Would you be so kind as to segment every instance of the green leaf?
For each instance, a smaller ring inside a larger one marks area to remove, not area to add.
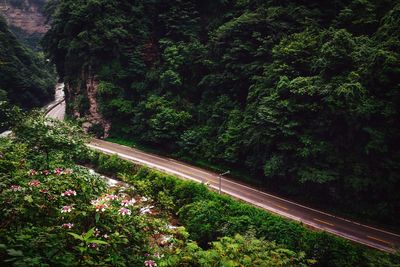
[[[30,203],[34,202],[33,201],[33,199],[31,195],[26,195],[24,198],[24,200],[29,202]]]
[[[92,239],[88,240],[88,244],[89,243],[101,244],[108,245],[108,243],[102,240],[101,240]]]
[[[95,227],[91,228],[84,236],[84,240],[88,240],[92,235],[93,237]]]
[[[84,238],[81,236],[71,232],[68,232],[68,234],[72,236],[76,239],[83,241],[84,241]]]
[[[7,252],[10,256],[17,257],[23,257],[23,252],[19,250],[9,249],[8,248]]]

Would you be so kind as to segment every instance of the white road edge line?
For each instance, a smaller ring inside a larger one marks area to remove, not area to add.
[[[345,221],[351,223],[377,231],[390,235],[400,237],[400,234],[398,234],[380,229],[370,226],[354,221],[338,216],[333,215],[319,210],[308,207],[303,205],[283,198],[273,195],[267,193],[245,185],[240,183],[237,183],[231,180],[221,177],[222,181],[234,184],[268,196],[303,208],[317,212],[336,219]],[[154,158],[158,160],[166,160],[173,161],[174,164],[177,164],[197,171],[206,174],[210,176],[213,176],[217,174],[210,172],[205,172],[196,168],[182,164],[175,160],[174,159],[158,157],[157,156],[145,153],[135,148],[127,147],[129,146],[119,145],[131,149],[132,149],[141,154],[147,156]]]
[[[380,229],[370,226],[354,221],[338,216],[333,215],[316,209],[311,208],[295,202],[264,192],[248,186],[244,185],[240,183],[237,183],[231,180],[225,179],[227,178],[222,178],[222,181],[234,184],[238,186],[241,186],[248,189],[258,193],[263,194],[276,199],[301,207],[305,209],[311,210],[313,211],[336,219],[345,221],[351,223],[377,231],[390,235],[400,237],[400,234],[398,234]],[[144,155],[149,156],[153,158],[160,159],[164,159],[155,156],[146,154],[146,153],[139,151],[137,152],[139,152]],[[204,171],[199,170],[195,168],[184,165],[177,162],[173,162],[176,164],[177,163],[184,166],[191,168],[191,169],[205,173]],[[211,176],[213,176],[217,174],[215,174],[211,172],[206,173]],[[124,146],[124,147],[129,148],[128,146]],[[137,151],[137,149],[133,150]]]
[[[370,243],[356,237],[341,233],[335,230],[329,228],[321,227],[321,225],[316,224],[307,220],[301,220],[301,218],[292,215],[282,211],[269,206],[267,206],[261,203],[257,203],[247,198],[225,190],[226,189],[222,189],[222,191],[237,198],[241,199],[247,202],[255,205],[283,216],[316,228],[321,230],[326,231],[345,238],[380,250],[388,252],[395,252],[395,249],[389,249],[385,247],[372,242]],[[99,150],[109,154],[115,154],[119,156],[142,164],[159,170],[163,170],[169,173],[177,175],[197,182],[202,182],[195,178],[177,171],[170,169],[166,167],[157,165],[144,160],[140,159],[124,154],[120,153],[104,148],[89,144],[87,146],[97,150]],[[219,187],[212,185],[209,186],[216,189]],[[253,189],[245,186],[244,187],[251,189]]]

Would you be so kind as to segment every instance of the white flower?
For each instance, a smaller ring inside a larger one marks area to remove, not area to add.
[[[135,199],[131,199],[131,200],[126,199],[121,201],[121,205],[125,207],[132,206],[136,203]]]
[[[71,206],[65,206],[61,209],[61,213],[68,213],[72,211],[73,209],[73,207]]]
[[[130,210],[126,208],[121,208],[120,210],[119,208],[119,213],[124,216],[126,215],[130,216],[131,214],[131,210]]]

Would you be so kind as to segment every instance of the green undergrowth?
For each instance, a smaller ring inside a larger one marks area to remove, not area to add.
[[[94,152],[90,158],[81,159],[85,164],[90,164],[103,173],[117,173],[116,177],[121,180],[132,184],[141,194],[149,196],[155,199],[158,206],[165,210],[169,210],[177,215],[179,220],[188,231],[191,239],[198,242],[200,246],[206,248],[212,242],[223,236],[230,236],[252,232],[257,237],[273,241],[295,251],[304,251],[307,258],[316,259],[316,266],[400,266],[400,258],[398,254],[388,254],[376,251],[350,242],[327,233],[309,230],[302,224],[288,220],[242,202],[225,195],[220,195],[210,190],[204,185],[185,180],[143,167],[138,166],[115,156],[110,156]]]

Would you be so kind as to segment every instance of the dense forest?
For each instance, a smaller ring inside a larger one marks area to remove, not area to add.
[[[0,101],[4,101],[10,104],[17,105],[24,109],[28,109],[41,106],[51,100],[54,94],[55,75],[52,66],[46,62],[43,53],[36,53],[27,48],[18,41],[15,36],[10,30],[2,17],[0,15]]]
[[[400,198],[398,191],[400,184],[400,2],[388,0],[283,1],[231,0],[208,1],[182,0],[134,0],[64,0],[50,2],[47,8],[50,16],[51,28],[45,37],[43,43],[59,74],[66,82],[68,111],[71,116],[92,120],[91,129],[100,136],[111,136],[134,140],[177,154],[244,171],[272,190],[311,200],[318,203],[399,226]]]

